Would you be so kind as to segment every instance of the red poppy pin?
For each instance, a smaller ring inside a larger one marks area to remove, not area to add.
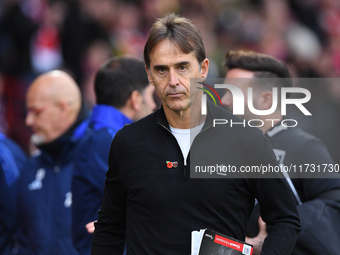
[[[166,160],[167,168],[171,169],[169,168],[176,168],[178,166],[178,162],[174,162],[167,161]]]

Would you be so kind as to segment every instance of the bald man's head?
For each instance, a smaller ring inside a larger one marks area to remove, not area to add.
[[[33,134],[32,139],[33,143],[37,145],[50,142],[58,138],[68,130],[76,120],[81,108],[81,93],[75,81],[66,73],[62,71],[52,71],[41,75],[35,79],[29,88],[26,94],[26,104],[27,110],[26,125],[32,128]]]

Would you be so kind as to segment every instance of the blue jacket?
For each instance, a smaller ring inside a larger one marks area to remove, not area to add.
[[[85,226],[88,223],[97,219],[99,210],[102,202],[105,177],[106,172],[108,168],[108,158],[111,142],[116,132],[126,124],[133,122],[125,116],[119,111],[113,107],[105,105],[96,105],[93,109],[86,138],[82,142],[74,167],[74,176],[72,185],[73,203],[72,214],[73,212],[73,219],[72,228],[74,241],[76,248],[80,255],[89,255],[91,251],[91,243],[92,235],[87,233]]]
[[[13,237],[16,231],[17,227],[17,179],[19,178],[21,170],[26,163],[27,159],[21,148],[3,134],[0,132],[0,196],[4,199],[0,199],[0,254],[5,255],[9,255],[14,245]]]
[[[79,146],[81,138],[84,134],[85,121],[74,129],[71,134],[62,136],[54,141],[54,146],[47,150],[47,147],[42,146],[39,154],[30,158],[27,166],[23,172],[20,179],[19,190],[19,224],[21,232],[19,238],[19,242],[21,246],[18,254],[50,255],[76,255],[77,253],[73,245],[71,231],[71,222],[72,218],[71,211],[72,202],[71,183],[73,171],[73,166],[75,154]],[[59,146],[60,149],[58,153],[53,153],[51,149]]]

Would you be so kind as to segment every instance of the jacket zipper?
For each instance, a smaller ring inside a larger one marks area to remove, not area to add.
[[[158,124],[164,128],[166,130],[176,139],[176,143],[178,144],[177,140],[172,133],[171,130],[170,130],[165,126],[161,123],[159,122],[156,123]],[[183,159],[184,163],[184,168],[183,175],[185,176],[187,175],[186,171],[187,172],[186,170],[187,166],[187,161],[183,156],[182,154]],[[190,149],[189,152],[188,157],[190,153]]]
[[[184,164],[184,170],[183,175],[186,176],[187,174],[187,159],[186,160],[183,156]],[[170,130],[165,126],[161,123],[159,122],[156,123],[158,124],[164,128],[166,130],[176,139],[173,134],[172,134],[171,130]],[[198,135],[199,135],[203,132],[207,130],[207,129],[211,127],[211,125],[207,126],[206,128],[202,129]],[[190,148],[187,158],[189,157],[190,157],[190,152],[191,148]],[[177,140],[176,140],[177,144],[178,144]]]

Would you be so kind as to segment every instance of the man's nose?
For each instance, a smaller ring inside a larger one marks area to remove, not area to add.
[[[27,116],[26,114],[25,122],[26,126],[30,127],[31,126],[33,125],[33,121],[34,117],[32,112],[28,111]]]
[[[178,75],[174,69],[170,69],[169,74],[169,85],[171,86],[175,86],[179,85],[179,81],[177,75]]]

